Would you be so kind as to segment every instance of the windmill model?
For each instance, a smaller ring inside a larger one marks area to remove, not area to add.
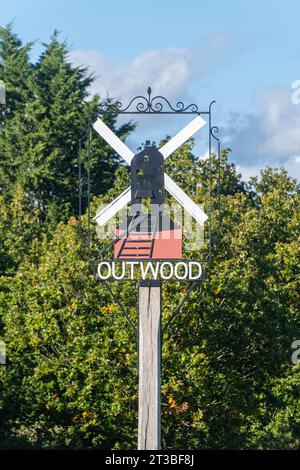
[[[113,201],[96,215],[94,219],[99,225],[103,225],[127,204],[131,202],[132,216],[122,225],[116,229],[116,237],[114,252],[115,259],[119,260],[174,259],[182,257],[182,245],[181,228],[165,216],[161,208],[164,202],[164,190],[166,189],[199,224],[203,225],[208,217],[164,171],[164,160],[168,157],[207,123],[201,116],[197,116],[186,126],[165,144],[158,149],[147,140],[143,150],[135,154],[118,138],[99,117],[93,126],[100,135],[131,167],[131,185]],[[151,216],[143,214],[142,204],[145,199],[151,203]]]

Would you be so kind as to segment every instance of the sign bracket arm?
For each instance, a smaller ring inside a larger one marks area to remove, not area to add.
[[[137,339],[138,339],[138,331],[136,327],[132,321],[129,317],[120,301],[119,300],[110,287],[107,281],[104,280],[102,281],[113,299],[117,306],[120,308],[121,312],[134,331]]]
[[[181,300],[179,304],[174,311],[166,324],[162,329],[162,334],[163,334],[168,330],[170,325],[173,320],[179,313],[183,305],[186,301],[199,282],[198,280],[195,280],[189,288],[182,300]],[[206,276],[203,276],[200,287],[202,288],[204,283],[205,277]]]

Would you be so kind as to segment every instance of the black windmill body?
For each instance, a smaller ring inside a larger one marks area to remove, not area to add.
[[[131,163],[131,210],[132,214],[127,221],[127,229],[125,224],[121,224],[119,228],[116,232],[118,236],[127,232],[125,237],[122,237],[115,245],[115,259],[121,259],[138,258],[140,259],[181,257],[181,229],[163,215],[164,193],[164,157],[155,146],[146,141],[145,148],[134,156]],[[143,202],[149,201],[151,205],[151,214],[144,214],[142,208]],[[171,238],[166,237],[167,231]],[[165,235],[163,238],[162,233],[163,231]],[[176,239],[174,244],[174,236]],[[178,237],[178,230],[180,233]]]
[[[146,145],[144,149],[134,156],[131,163],[131,204],[133,205],[142,203],[145,198],[150,199],[151,204],[162,204],[164,201],[164,159],[162,155],[155,146],[150,146],[148,141],[146,141]]]

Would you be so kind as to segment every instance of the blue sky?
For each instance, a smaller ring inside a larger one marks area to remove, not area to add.
[[[299,29],[300,3],[295,0],[280,1],[274,0],[228,1],[172,0],[144,2],[135,0],[120,1],[88,0],[83,1],[73,0],[28,0],[1,2],[0,25],[14,20],[15,29],[24,41],[37,40],[33,50],[33,59],[42,51],[41,42],[47,42],[54,29],[61,30],[61,38],[67,38],[72,50],[70,58],[73,62],[89,65],[97,76],[91,92],[99,92],[127,100],[132,95],[143,93],[150,84],[155,94],[162,94],[174,101],[196,102],[202,110],[206,108],[211,100],[216,99],[214,118],[220,129],[221,139],[232,148],[232,159],[245,177],[255,173],[266,165],[283,166],[294,176],[300,177],[300,105],[292,104],[292,82],[300,78],[300,34]],[[163,120],[157,125],[158,121],[142,122],[136,138],[140,140],[147,137],[159,139],[159,132],[173,134],[183,123]],[[205,154],[206,141],[199,131],[197,152]],[[129,140],[128,144],[135,146],[140,143]]]

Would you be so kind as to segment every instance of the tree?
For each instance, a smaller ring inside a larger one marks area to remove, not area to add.
[[[4,188],[9,186],[11,181],[11,173],[14,163],[14,153],[11,152],[11,148],[17,149],[16,134],[13,123],[11,126],[11,136],[6,135],[5,129],[18,113],[23,115],[28,101],[30,97],[29,83],[28,82],[32,68],[29,57],[32,44],[28,43],[23,46],[21,41],[12,30],[12,23],[5,28],[0,28],[0,80],[4,81],[6,92],[6,104],[0,105],[0,159],[1,163],[0,170],[0,191],[3,192]],[[11,141],[9,146],[7,141]]]
[[[18,111],[23,112],[30,95],[28,83],[32,68],[29,58],[30,50],[31,52],[32,43],[28,43],[23,46],[21,41],[13,31],[12,24],[8,24],[5,28],[0,27],[0,78],[6,85],[7,105],[1,108],[1,128],[7,120],[15,115]]]
[[[17,186],[11,202],[9,204],[1,194],[0,197],[0,271],[1,275],[13,275],[22,261],[28,257],[32,256],[34,258],[39,256],[39,248],[41,237],[41,226],[39,218],[39,209],[32,205],[30,199],[21,187]]]
[[[89,87],[94,79],[85,68],[73,66],[69,61],[67,44],[59,41],[57,31],[53,35],[49,43],[44,45],[45,49],[35,64],[28,64],[29,45],[22,47],[20,41],[9,28],[2,30],[2,48],[0,48],[0,61],[3,73],[0,77],[4,79],[8,88],[7,109],[16,110],[5,124],[0,134],[0,156],[3,162],[0,172],[2,192],[11,198],[17,184],[22,186],[35,206],[39,209],[41,221],[47,220],[49,228],[54,229],[58,222],[78,212],[78,149],[79,141],[86,134],[88,123],[94,121],[100,105],[99,97],[95,96],[88,102]],[[91,188],[95,195],[102,194],[112,185],[118,159],[108,146],[104,145],[101,139],[93,139],[91,150],[91,163],[93,167]],[[116,116],[109,112],[103,117],[120,137],[124,138],[133,128],[133,124],[126,124],[115,130]],[[26,63],[27,67],[18,90],[14,91],[16,70],[24,70]],[[86,170],[87,162],[86,139],[83,139],[83,163]],[[18,96],[17,91],[22,92],[22,97]],[[25,63],[20,65],[21,58]],[[11,73],[5,72],[8,68]]]
[[[71,218],[66,225],[60,224],[50,242],[44,242],[40,258],[35,262],[29,260],[22,265],[13,279],[2,278],[1,314],[5,324],[7,352],[11,366],[2,374],[1,395],[1,413],[2,432],[1,441],[5,447],[8,442],[34,444],[45,447],[110,447],[116,445],[128,445],[132,440],[132,431],[135,425],[136,391],[136,357],[134,332],[128,330],[126,321],[112,302],[108,293],[93,278],[85,261],[75,219]],[[132,311],[136,305],[132,299]]]

